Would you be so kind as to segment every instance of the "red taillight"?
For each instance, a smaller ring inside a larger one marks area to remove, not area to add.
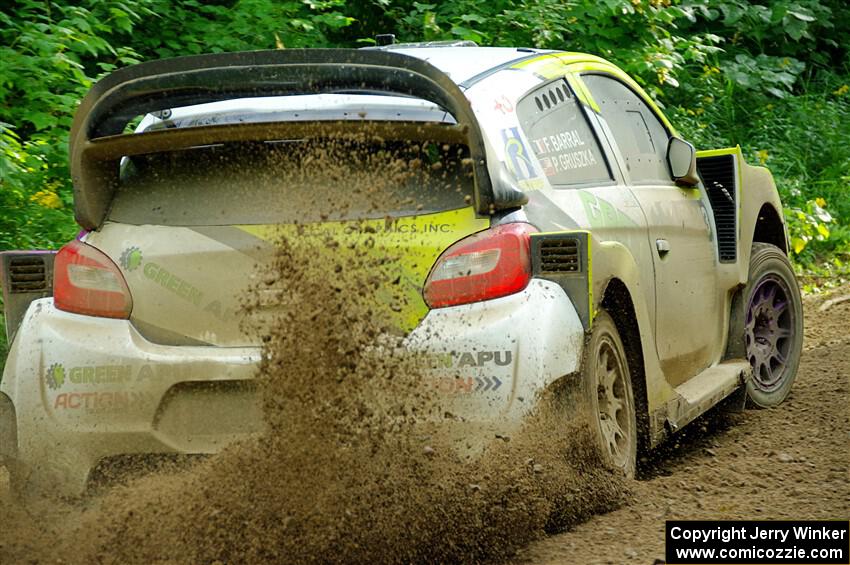
[[[425,284],[423,297],[431,309],[497,298],[521,291],[526,287],[531,277],[530,234],[539,231],[528,223],[512,223],[495,227],[473,235],[458,242],[445,251],[436,262]]]
[[[56,256],[54,266],[54,302],[57,308],[70,312],[95,316],[114,318],[128,318],[132,309],[132,299],[125,280],[119,269],[107,255],[93,247],[79,241],[72,241],[61,248]]]

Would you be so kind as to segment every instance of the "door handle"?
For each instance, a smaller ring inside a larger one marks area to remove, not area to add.
[[[668,254],[671,248],[668,240],[659,237],[656,241],[656,248],[659,255],[662,258]]]

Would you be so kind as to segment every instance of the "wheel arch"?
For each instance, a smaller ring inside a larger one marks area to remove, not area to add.
[[[654,447],[666,433],[665,425],[667,404],[676,397],[676,393],[665,378],[659,362],[655,339],[655,290],[643,282],[641,272],[633,255],[623,243],[615,241],[598,241],[595,237],[592,241],[593,266],[592,271],[593,305],[594,310],[605,306],[603,302],[609,291],[614,292],[616,288],[622,298],[624,289],[629,298],[635,323],[634,330],[639,338],[634,341],[640,346],[642,357],[643,384],[647,399],[647,411],[649,415],[649,442]]]
[[[771,203],[765,203],[761,207],[756,218],[752,240],[753,243],[758,242],[771,244],[782,250],[787,256],[788,248],[784,224],[778,212]]]
[[[639,453],[650,446],[652,436],[649,425],[649,412],[644,354],[640,328],[631,293],[626,285],[620,278],[612,277],[607,282],[601,297],[600,305],[613,319],[624,345],[631,374],[636,413],[638,444]]]
[[[781,200],[771,172],[765,167],[749,165],[739,154],[738,161],[741,173],[741,204],[740,213],[738,259],[739,274],[738,283],[745,284],[747,280],[750,255],[753,242],[769,243],[775,245],[787,255],[789,247]]]

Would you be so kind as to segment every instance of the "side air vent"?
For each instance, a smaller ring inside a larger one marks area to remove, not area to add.
[[[733,262],[737,259],[736,192],[736,185],[735,162],[733,154],[720,156],[697,158],[697,165],[698,171],[706,190],[711,205],[717,231],[717,241],[719,257],[721,262]]]
[[[581,267],[579,241],[574,238],[563,238],[559,239],[549,239],[540,241],[540,257],[541,273],[568,273],[580,271]]]
[[[11,258],[8,265],[10,293],[44,292],[48,290],[49,284],[45,262],[43,258],[39,256],[23,256]]]
[[[2,251],[0,255],[0,282],[2,282],[3,302],[7,340],[11,342],[31,302],[37,299],[52,295],[54,251]]]
[[[553,282],[559,285],[570,299],[583,326],[588,331],[591,326],[591,296],[589,275],[591,254],[589,234],[583,231],[555,232],[533,233],[531,237],[531,254],[533,277]]]

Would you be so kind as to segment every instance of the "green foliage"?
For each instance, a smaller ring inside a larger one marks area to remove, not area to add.
[[[632,74],[666,110],[681,132],[701,148],[742,145],[751,161],[765,164],[772,169],[785,202],[791,232],[810,236],[797,258],[807,268],[843,255],[850,222],[850,93],[850,67],[845,38],[850,26],[850,7],[842,0],[511,0],[475,1],[345,0],[17,0],[0,9],[0,248],[56,247],[73,236],[72,191],[67,164],[67,135],[77,102],[98,77],[116,68],[139,61],[187,54],[282,47],[355,46],[370,42],[376,33],[395,33],[401,41],[469,39],[486,45],[528,46],[591,52],[610,59]],[[828,238],[809,233],[810,203],[822,197],[833,217]]]
[[[16,4],[13,11],[0,11],[0,181],[0,248],[57,247],[72,237],[76,230],[72,218],[72,194],[67,162],[67,137],[75,107],[98,73],[138,61],[139,57],[128,47],[115,48],[107,39],[114,29],[130,29],[152,13],[141,8],[127,12],[121,10],[125,3],[113,1],[66,3],[24,1]]]
[[[150,0],[144,3],[158,16],[150,22],[156,33],[142,34],[133,41],[134,48],[149,58],[162,58],[182,55],[243,50],[306,47],[324,47],[332,45],[328,35],[350,25],[354,20],[340,11],[346,5],[343,0],[286,1],[278,2],[271,0],[242,0],[234,2],[188,0],[177,2],[166,0]]]
[[[791,248],[795,254],[800,255],[808,246],[809,242],[816,241],[826,241],[830,235],[829,227],[834,221],[830,213],[825,210],[826,203],[822,198],[807,201],[803,207],[785,208],[785,214],[789,230],[789,237]]]
[[[56,248],[73,237],[78,228],[74,227],[72,189],[67,161],[67,139],[76,106],[97,78],[112,70],[141,60],[195,53],[266,48],[330,45],[328,36],[353,22],[338,10],[345,2],[334,0],[277,2],[273,0],[242,0],[238,2],[217,2],[149,0],[116,0],[46,1],[22,0],[0,9],[0,248]]]

